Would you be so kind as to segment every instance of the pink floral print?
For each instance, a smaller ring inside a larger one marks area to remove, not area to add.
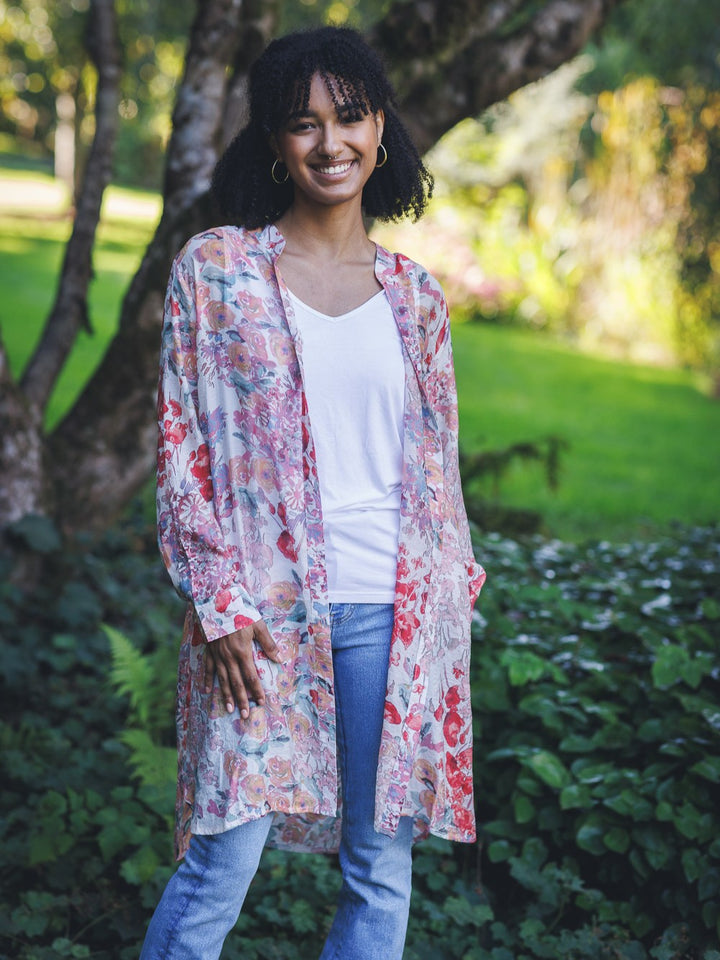
[[[285,240],[273,225],[255,231],[225,226],[192,238],[174,261],[166,301],[158,408],[158,523],[161,552],[176,588],[189,602],[180,656],[177,715],[179,762],[176,844],[178,858],[185,853],[191,833],[212,834],[273,811],[270,845],[323,852],[338,849],[340,811],[335,741],[335,708],[321,506],[312,433],[303,386],[302,345],[288,293],[276,264]],[[447,307],[438,283],[418,264],[377,247],[376,276],[386,292],[403,341],[406,367],[403,482],[394,625],[376,792],[376,830],[393,835],[401,815],[414,818],[416,839],[431,833],[462,842],[475,839],[472,781],[472,735],[468,678],[470,613],[486,575],[473,557],[458,473],[457,410]],[[202,688],[203,645],[262,618],[284,654],[281,664],[269,661],[258,647],[255,661],[267,695],[264,707],[252,706],[248,720],[225,712],[217,685],[210,696]]]

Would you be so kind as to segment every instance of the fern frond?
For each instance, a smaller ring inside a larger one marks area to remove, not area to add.
[[[148,726],[153,700],[153,671],[151,661],[140,652],[124,634],[104,623],[103,628],[109,640],[112,657],[112,666],[109,679],[121,695],[128,695],[130,703],[129,722],[137,723],[142,727]]]
[[[145,786],[163,789],[167,787],[168,783],[174,784],[177,774],[177,754],[175,748],[155,744],[146,730],[132,728],[124,730],[118,738],[131,750],[130,761],[134,776]]]

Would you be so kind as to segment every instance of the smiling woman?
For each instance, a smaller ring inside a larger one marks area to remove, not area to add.
[[[384,117],[382,109],[373,113],[348,103],[339,108],[343,94],[337,78],[324,77],[318,72],[311,79],[307,107],[298,111],[271,140],[271,145],[287,170],[294,187],[294,208],[306,204],[339,204],[359,194],[379,163],[378,153],[382,140]]]
[[[440,287],[422,266],[369,241],[363,215],[387,219],[423,213],[432,181],[392,108],[392,91],[376,55],[353,30],[325,28],[272,42],[250,73],[250,121],[222,158],[213,181],[217,199],[234,224],[193,238],[175,260],[166,301],[159,404],[158,519],[161,550],[176,588],[189,600],[178,684],[179,771],[176,834],[178,856],[185,858],[163,895],[149,928],[142,958],[215,958],[236,919],[265,845],[339,853],[344,885],[321,960],[401,960],[411,889],[411,844],[429,834],[470,843],[475,837],[468,668],[471,612],[485,575],[474,559],[459,481],[456,400],[447,308]]]

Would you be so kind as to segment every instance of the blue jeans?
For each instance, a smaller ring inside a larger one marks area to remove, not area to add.
[[[411,856],[412,820],[402,817],[394,839],[374,831],[375,784],[383,717],[393,613],[392,604],[331,604],[332,641],[337,717],[337,748],[343,788],[342,838],[339,856],[343,879],[336,915],[319,960],[401,960],[405,940],[411,889]],[[217,960],[227,933],[233,928],[257,868],[272,821],[272,814],[216,835],[193,836],[188,853],[167,886],[149,926],[140,960]]]

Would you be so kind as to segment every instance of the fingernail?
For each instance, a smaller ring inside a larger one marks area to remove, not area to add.
[[[232,701],[227,701],[225,705],[226,706],[226,710],[228,713],[232,713],[234,709],[234,705],[233,705]]]
[[[247,719],[249,716],[249,710],[246,709],[242,710],[241,715],[243,719]]]

